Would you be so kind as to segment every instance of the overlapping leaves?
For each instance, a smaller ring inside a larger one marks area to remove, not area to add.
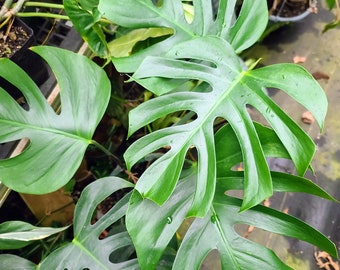
[[[294,163],[299,174],[304,174],[308,167],[313,156],[315,148],[314,143],[294,121],[289,117],[264,93],[263,88],[272,87],[281,89],[303,105],[316,116],[318,122],[322,127],[327,107],[327,102],[324,92],[315,80],[302,67],[291,64],[279,64],[255,70],[243,71],[238,57],[231,46],[219,37],[201,37],[174,46],[164,57],[147,57],[132,77],[143,84],[144,78],[156,77],[199,80],[207,83],[212,87],[210,92],[182,92],[168,93],[142,104],[130,113],[129,134],[157,119],[173,112],[186,110],[196,112],[197,118],[190,123],[174,126],[153,132],[135,142],[124,154],[129,167],[148,154],[165,146],[170,146],[170,150],[155,162],[144,172],[135,188],[145,197],[162,204],[169,198],[176,185],[188,149],[193,146],[198,150],[198,179],[193,204],[190,211],[192,215],[204,216],[209,209],[214,195],[216,176],[216,159],[213,129],[215,119],[221,117],[227,120],[233,129],[241,146],[245,171],[245,193],[242,208],[244,210],[256,205],[266,198],[272,195],[272,187],[271,178],[261,144],[247,109],[247,104],[251,105],[259,111],[276,132]],[[229,138],[222,138],[228,142]]]
[[[267,6],[265,1],[257,1],[247,0],[243,1],[242,9],[235,23],[234,19],[236,0],[221,0],[218,11],[215,18],[212,6],[212,1],[202,0],[193,0],[194,12],[194,17],[192,22],[187,22],[181,0],[163,1],[160,6],[154,4],[152,0],[128,0],[124,1],[116,0],[100,0],[98,8],[104,17],[121,26],[133,29],[156,27],[163,27],[172,29],[174,33],[171,37],[148,48],[128,57],[118,58],[112,59],[117,69],[121,72],[134,72],[146,56],[155,55],[162,55],[178,43],[200,36],[218,36],[228,41],[238,53],[256,42],[261,35],[265,28],[267,23]]]
[[[73,269],[140,269],[136,259],[128,260],[129,254],[119,257],[120,262],[112,262],[111,258],[115,252],[132,246],[131,240],[127,232],[123,231],[100,239],[102,232],[118,221],[125,215],[128,205],[130,193],[128,193],[97,221],[93,225],[93,218],[98,205],[106,198],[116,191],[133,188],[133,184],[116,177],[105,177],[87,186],[82,193],[75,210],[73,227],[74,229],[74,238],[72,242],[64,245],[50,254],[37,266],[29,261],[14,255],[6,254],[0,255],[0,263],[1,269],[18,269],[19,266],[25,269],[57,269],[55,270]],[[31,239],[37,239],[35,231],[26,233]],[[49,228],[40,228],[40,232],[39,236],[42,237]],[[53,229],[56,231],[64,229],[65,228]]]
[[[173,269],[182,269],[184,264],[189,269],[198,269],[209,252],[215,249],[219,252],[223,269],[253,269],[255,264],[257,268],[266,269],[291,269],[281,262],[272,251],[260,245],[245,239],[235,232],[234,225],[239,224],[248,224],[271,232],[301,239],[318,246],[336,257],[336,249],[329,239],[316,230],[299,220],[295,218],[266,207],[258,206],[244,212],[239,212],[242,201],[225,195],[226,190],[243,190],[244,177],[243,172],[230,171],[231,167],[242,160],[242,153],[235,134],[230,125],[226,125],[216,135],[217,162],[218,166],[218,179],[216,193],[208,213],[203,219],[197,217],[189,228],[177,254]],[[155,268],[168,243],[188,215],[194,197],[197,172],[193,167],[182,176],[169,200],[161,206],[141,197],[139,193],[135,191],[132,195],[127,215],[127,227],[135,245],[141,269]],[[287,192],[303,192],[308,193],[332,200],[335,200],[323,190],[309,180],[300,177],[278,172],[271,172],[274,191]],[[254,123],[266,156],[288,158],[287,152],[277,136],[272,130],[261,125]],[[228,137],[228,143],[219,139]],[[224,157],[231,157],[229,160]]]
[[[79,166],[87,147],[91,142],[92,135],[104,112],[108,103],[110,91],[110,83],[106,76],[105,72],[90,60],[85,57],[62,49],[44,46],[32,49],[44,58],[50,66],[59,83],[61,103],[61,114],[54,112],[37,86],[28,76],[25,72],[8,59],[1,59],[0,70],[0,75],[21,91],[26,98],[29,110],[22,108],[4,89],[0,89],[0,142],[8,142],[25,138],[29,138],[29,144],[23,152],[17,156],[0,161],[0,181],[10,188],[20,192],[40,194],[51,192],[61,187],[69,181]]]
[[[116,191],[127,188],[133,188],[133,184],[116,177],[107,177],[99,180],[86,187],[81,196],[76,206],[74,217],[74,238],[72,242],[56,250],[42,262],[41,269],[134,269],[138,269],[138,265],[137,260],[124,260],[119,263],[110,262],[110,255],[118,250],[132,245],[131,240],[127,232],[123,232],[109,236],[100,240],[101,233],[106,229],[124,216],[128,206],[130,194],[126,195],[118,202],[103,216],[92,225],[93,215],[97,206],[101,202],[107,197]]]
[[[101,57],[109,57],[109,53],[106,39],[103,27],[105,23],[101,22],[100,23],[101,15],[98,10],[98,0],[64,0],[63,2],[65,10],[67,14],[70,18],[75,28],[87,43],[93,52],[97,55]]]

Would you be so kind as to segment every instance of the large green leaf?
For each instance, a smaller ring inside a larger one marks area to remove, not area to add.
[[[2,250],[17,249],[28,245],[34,241],[37,240],[43,239],[49,236],[61,232],[69,227],[54,228],[46,227],[37,227],[25,222],[21,221],[8,221],[0,224],[0,249]]]
[[[187,269],[198,269],[206,256],[212,249],[217,249],[220,253],[224,269],[253,269],[253,265],[267,269],[290,269],[277,258],[273,252],[264,247],[243,238],[234,231],[234,225],[239,223],[251,225],[276,233],[297,238],[318,246],[336,257],[336,249],[334,245],[327,237],[298,219],[266,207],[258,206],[244,212],[240,213],[241,200],[225,196],[224,191],[231,189],[242,189],[243,176],[240,172],[233,176],[221,178],[217,190],[220,194],[215,199],[210,211],[204,219],[196,218],[183,240],[175,260],[174,269],[182,269],[183,265],[187,265]],[[149,200],[144,199],[135,191],[131,198],[131,202],[127,215],[127,227],[136,248],[139,263],[142,269],[155,268],[167,245],[182,223],[193,200],[195,180],[195,175],[193,174],[185,178],[181,179],[170,199],[161,207]],[[307,179],[294,177],[281,173],[273,174],[274,191],[294,191],[310,193],[334,200],[331,196]]]
[[[234,227],[237,224],[248,224],[274,233],[296,238],[306,241],[317,246],[335,256],[337,253],[335,245],[324,235],[301,221],[293,217],[264,206],[259,205],[251,209],[244,212],[239,212],[242,203],[240,199],[229,197],[224,194],[225,189],[218,189],[215,197],[213,205],[207,216],[203,219],[196,218],[186,234],[181,245],[176,258],[173,269],[182,269],[182,265],[186,265],[188,269],[197,269],[208,253],[214,249],[218,249],[221,259],[222,265],[222,269],[253,269],[255,264],[257,269],[292,269],[281,262],[272,251],[260,245],[245,239],[235,232]],[[191,248],[196,247],[195,252]]]
[[[30,139],[26,149],[16,157],[0,160],[0,181],[12,189],[20,192],[38,194],[52,192],[67,183],[78,168],[87,147],[91,142],[92,135],[104,112],[109,101],[110,89],[110,83],[106,76],[105,72],[90,60],[85,57],[62,49],[50,47],[36,47],[32,50],[42,56],[50,66],[58,81],[60,90],[61,106],[60,114],[55,113],[38,88],[25,72],[8,59],[0,59],[0,75],[20,90],[26,98],[29,107],[28,111],[23,108],[4,90],[0,88],[0,142],[6,142],[26,138]]]
[[[185,171],[169,200],[160,206],[147,199],[143,199],[138,192],[134,191],[130,201],[130,205],[126,217],[127,227],[136,248],[138,259],[142,269],[148,269],[148,266],[156,266],[160,257],[171,239],[185,218],[189,215],[188,211],[193,201],[197,173],[195,167]],[[194,243],[186,238],[182,242],[184,246],[190,246],[190,251],[185,248],[180,249],[186,254],[178,254],[177,262],[179,270],[184,265],[194,265],[193,269],[198,269],[200,264],[211,249],[218,248],[214,244],[218,243],[223,239],[229,239],[231,253],[237,266],[240,255],[247,260],[248,266],[241,269],[252,269],[251,264],[257,264],[260,257],[253,253],[247,253],[247,249],[239,255],[249,245],[254,247],[260,251],[262,263],[266,262],[266,269],[281,269],[282,263],[269,251],[244,239],[233,232],[231,236],[237,238],[235,246],[232,245],[233,241],[225,236],[223,231],[217,231],[216,223],[211,223],[211,212],[209,212],[204,221],[198,218],[196,223],[206,222],[207,228],[200,227],[201,231],[197,232],[195,240],[200,243]],[[231,171],[231,167],[242,160],[242,153],[236,137],[230,125],[226,125],[216,133],[217,181],[217,190],[222,194],[229,190],[242,190],[244,186],[244,172]],[[273,190],[277,192],[302,192],[315,195],[329,200],[336,201],[333,197],[309,180],[301,177],[278,172],[271,172],[273,183]],[[267,157],[288,158],[287,152],[274,131],[267,127],[254,123],[257,132],[266,156]],[[291,236],[311,242],[311,238],[306,239],[306,235],[302,235],[303,230],[298,227],[305,228],[307,233],[311,232],[318,240],[320,236],[322,246],[334,254],[334,246],[330,241],[326,241],[324,236],[318,233],[307,225],[285,215],[282,222],[289,222],[285,225],[290,226],[293,222],[295,232],[286,232]],[[277,217],[277,212],[265,212],[262,208],[258,209],[254,208],[241,214],[246,217],[250,210],[259,220],[263,219],[272,218],[272,222],[266,229],[275,231],[276,223],[282,224],[281,217]],[[226,216],[238,216],[240,202],[226,199],[223,203]],[[233,220],[220,223],[223,230],[233,230]],[[225,252],[225,247],[219,246],[220,253]],[[183,256],[192,261],[182,262]],[[229,138],[226,141],[220,138]],[[260,223],[254,223],[255,227]],[[201,255],[195,257],[197,253]],[[226,157],[231,156],[230,160]],[[190,257],[187,252],[191,253]],[[272,265],[272,268],[267,265]]]
[[[109,259],[110,255],[114,252],[132,245],[131,240],[127,232],[123,232],[109,236],[103,239],[98,239],[102,232],[124,216],[128,206],[128,201],[131,193],[129,193],[113,206],[109,211],[93,224],[91,224],[94,212],[98,204],[111,194],[121,189],[134,187],[131,183],[116,177],[107,177],[98,180],[85,188],[76,206],[74,220],[74,238],[72,242],[58,249],[49,255],[41,264],[41,269],[53,269],[57,270],[74,269],[139,269],[136,259],[128,260],[118,263],[111,262]]]
[[[193,0],[194,12],[194,17],[192,22],[188,22],[185,17],[184,9],[181,0],[163,1],[161,6],[157,6],[153,4],[152,0],[100,0],[98,8],[101,13],[108,19],[122,26],[134,29],[156,27],[163,27],[170,28],[175,32],[171,37],[129,57],[117,58],[112,59],[117,69],[121,72],[134,72],[145,57],[151,55],[159,55],[163,54],[173,47],[177,43],[200,36],[212,35],[221,37],[230,42],[235,50],[239,52],[254,44],[261,35],[265,28],[268,20],[267,13],[267,6],[265,1],[259,1],[245,0],[237,20],[233,22],[236,0],[221,0],[216,20],[214,17],[211,0]]]
[[[279,64],[255,70],[243,71],[239,59],[230,45],[219,37],[203,37],[184,42],[174,47],[163,57],[147,57],[132,77],[140,82],[151,77],[158,77],[182,79],[193,79],[207,82],[211,87],[211,92],[183,92],[169,93],[145,102],[130,112],[129,134],[157,119],[173,112],[186,110],[195,112],[198,116],[192,122],[163,129],[147,135],[135,142],[126,152],[125,157],[129,168],[149,153],[165,146],[170,146],[170,150],[150,166],[139,179],[136,188],[143,196],[161,205],[167,200],[176,186],[187,151],[191,146],[195,146],[198,152],[198,178],[195,196],[190,212],[192,215],[205,216],[210,207],[214,193],[216,177],[216,160],[214,142],[213,124],[217,117],[222,117],[229,122],[238,140],[242,153],[245,170],[245,193],[242,210],[247,209],[259,203],[272,194],[271,175],[256,130],[247,109],[248,103],[256,108],[270,124],[287,151],[289,158],[293,160],[299,174],[304,174],[307,169],[314,154],[315,145],[306,133],[262,91],[264,87],[273,87],[280,88],[311,111],[321,127],[327,110],[327,99],[322,89],[309,73],[299,66],[292,64]],[[201,61],[200,62],[186,61],[187,58]],[[223,140],[229,140],[226,136]]]

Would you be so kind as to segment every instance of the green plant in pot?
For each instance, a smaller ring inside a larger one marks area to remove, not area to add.
[[[118,71],[132,74],[130,78],[152,92],[156,96],[132,110],[129,115],[129,137],[138,130],[158,119],[178,111],[185,112],[177,123],[151,132],[133,142],[123,155],[129,171],[143,159],[152,161],[140,177],[136,185],[124,179],[111,176],[99,179],[85,188],[77,204],[73,224],[74,239],[48,255],[38,264],[9,253],[0,256],[0,266],[4,269],[24,268],[29,269],[198,269],[210,251],[217,250],[220,255],[222,269],[291,269],[270,249],[242,237],[234,229],[235,224],[246,224],[308,242],[337,257],[336,247],[328,238],[299,219],[260,204],[275,192],[303,192],[335,201],[328,193],[303,176],[309,168],[315,151],[314,141],[265,93],[265,87],[275,87],[285,92],[312,112],[322,129],[327,109],[327,99],[319,85],[306,70],[295,64],[278,64],[257,69],[256,64],[245,71],[237,54],[257,41],[268,23],[266,1],[244,1],[238,17],[233,20],[236,1],[221,0],[216,19],[213,14],[211,1],[193,0],[193,21],[187,21],[181,1],[164,1],[157,6],[150,0],[100,0],[95,13],[104,15],[105,19],[123,27],[132,29],[149,28],[170,28],[173,33],[170,37],[128,56],[111,59]],[[24,83],[11,74],[20,70],[8,60],[0,62],[0,74],[23,91],[31,109],[25,112],[1,89],[0,110],[0,138],[2,142],[20,138],[30,138],[30,144],[22,154],[10,159],[0,161],[1,181],[16,191],[30,193],[47,193],[65,185],[77,169],[88,145],[93,144],[102,149],[91,137],[108,103],[110,86],[103,70],[84,57],[56,48],[39,47],[32,49],[45,59],[55,73],[61,89],[61,114],[54,113],[27,76],[23,75]],[[30,243],[35,239],[31,229],[23,229],[10,222],[0,225],[0,247],[7,249]],[[93,217],[97,205],[108,196],[121,189],[126,190],[125,194],[109,211],[94,222]],[[266,160],[269,156],[292,160],[298,175],[271,171]],[[247,108],[248,104],[257,109],[267,121],[268,127],[252,121]],[[127,226],[103,238],[101,233],[121,221]],[[190,221],[184,238],[179,240],[176,236],[181,224]],[[240,198],[230,195],[229,190],[242,190],[244,195]],[[242,162],[245,171],[237,171],[233,168]],[[218,127],[214,125],[217,119],[224,119]],[[25,235],[18,240],[16,234]],[[193,82],[188,89],[188,81]]]

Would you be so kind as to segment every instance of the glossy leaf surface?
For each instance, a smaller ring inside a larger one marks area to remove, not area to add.
[[[239,214],[241,200],[225,196],[225,191],[238,189],[243,191],[244,173],[231,171],[231,167],[242,157],[241,148],[237,145],[237,140],[230,125],[226,125],[216,133],[216,152],[218,168],[217,187],[217,194],[208,213],[203,219],[197,218],[190,227],[187,235],[183,240],[176,260],[174,269],[180,269],[185,265],[197,270],[207,254],[213,249],[217,249],[222,257],[224,269],[253,269],[254,265],[267,269],[291,269],[286,266],[269,250],[238,235],[234,230],[234,223],[250,224],[263,229],[292,237],[298,238],[316,245],[336,256],[336,250],[333,244],[323,235],[304,223],[290,216],[262,206],[256,207]],[[147,199],[143,200],[139,193],[134,191],[127,214],[127,227],[135,245],[141,269],[146,269],[150,266],[156,266],[160,257],[171,239],[187,216],[194,197],[197,168],[193,167],[190,171],[185,170],[186,176],[182,176],[169,200],[160,206]],[[311,194],[335,201],[330,195],[315,184],[305,178],[277,172],[271,172],[273,184],[273,190],[277,192],[302,192]],[[273,130],[256,123],[254,124],[266,156],[286,158],[287,152]],[[223,157],[233,153],[235,157],[227,160]],[[224,140],[217,140],[228,136],[228,143]]]
[[[267,13],[267,6],[265,1],[259,1],[245,0],[237,20],[233,22],[236,0],[221,0],[219,9],[215,20],[211,0],[193,0],[194,12],[194,17],[192,23],[187,21],[181,0],[164,1],[161,6],[154,5],[152,0],[101,0],[98,7],[100,11],[106,18],[119,25],[129,28],[134,29],[154,27],[163,27],[172,29],[174,33],[171,37],[129,57],[112,59],[117,69],[121,72],[134,72],[145,57],[152,55],[160,55],[165,53],[175,45],[181,42],[200,36],[207,36],[209,35],[218,36],[228,41],[238,53],[254,44],[261,35],[265,28],[268,20]]]
[[[33,51],[43,57],[50,66],[59,83],[61,103],[61,114],[55,113],[42,94],[39,89],[23,70],[7,59],[0,59],[0,75],[10,82],[20,90],[26,98],[29,109],[25,110],[4,90],[0,88],[0,142],[7,142],[26,138],[30,139],[26,149],[19,155],[8,159],[0,160],[0,181],[10,188],[19,192],[39,194],[51,192],[61,187],[69,181],[77,169],[82,159],[87,146],[91,143],[92,136],[107,106],[110,93],[110,83],[106,76],[105,72],[90,60],[85,57],[62,49],[44,46],[33,48]]]
[[[102,232],[124,216],[128,206],[129,194],[125,196],[118,202],[104,215],[97,221],[93,224],[91,224],[94,212],[98,204],[111,194],[119,190],[126,188],[133,188],[132,184],[119,178],[113,177],[107,177],[98,180],[85,188],[76,206],[74,221],[74,238],[72,242],[58,249],[49,255],[41,264],[41,269],[53,269],[57,270],[72,269],[137,269],[139,268],[136,260],[125,261],[120,263],[114,263],[109,260],[110,254],[120,249],[132,245],[130,238],[127,232],[123,232],[108,236],[103,239],[99,239]]]
[[[23,269],[28,270],[38,270],[39,268],[37,265],[32,262],[28,260],[23,258],[16,255],[8,254],[0,254],[0,269],[13,270],[19,270]]]
[[[254,269],[254,265],[260,269],[291,269],[277,258],[273,251],[242,237],[234,231],[234,225],[239,224],[248,224],[275,233],[304,240],[325,250],[336,256],[336,249],[333,243],[330,242],[328,238],[298,219],[272,209],[259,205],[244,212],[239,212],[242,203],[240,199],[229,197],[223,194],[225,190],[217,190],[217,193],[209,214],[203,219],[195,219],[187,233],[178,252],[173,269],[182,269],[182,265],[186,265],[188,269],[198,269],[201,263],[209,252],[214,249],[218,250],[221,257],[222,269]],[[194,253],[192,247],[197,247]]]
[[[299,66],[291,64],[279,64],[255,70],[243,71],[238,57],[231,46],[221,38],[211,37],[203,37],[184,42],[173,47],[164,57],[149,57],[141,65],[132,77],[139,82],[145,79],[155,77],[199,80],[207,83],[212,87],[210,92],[184,92],[168,93],[144,103],[130,112],[129,134],[158,119],[176,111],[193,111],[198,116],[192,122],[159,130],[145,136],[133,144],[125,153],[125,158],[130,168],[144,156],[165,146],[170,146],[170,150],[150,166],[139,179],[136,188],[143,196],[161,205],[168,199],[175,187],[188,149],[193,146],[198,150],[198,178],[194,200],[190,211],[191,215],[204,216],[210,208],[215,189],[216,175],[216,153],[214,143],[213,125],[216,118],[221,117],[227,120],[234,132],[241,148],[245,171],[245,193],[242,210],[248,209],[272,195],[272,185],[269,170],[258,135],[247,109],[248,103],[257,109],[272,127],[301,175],[305,173],[314,154],[315,146],[307,134],[263,92],[263,87],[275,87],[284,91],[314,114],[318,123],[322,127],[327,108],[326,96],[319,85],[308,72]],[[189,58],[196,61],[185,61]]]
[[[41,227],[37,227],[25,222],[21,221],[8,221],[0,224],[0,250],[17,249],[26,246],[33,241],[43,239],[49,236],[58,233],[68,228],[66,227],[57,228]]]

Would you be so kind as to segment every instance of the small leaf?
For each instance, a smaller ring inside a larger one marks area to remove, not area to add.
[[[61,109],[61,114],[55,113],[42,94],[39,89],[23,70],[7,59],[0,59],[0,75],[17,87],[22,92],[26,99],[29,107],[28,111],[19,106],[9,95],[6,91],[0,88],[0,142],[6,142],[26,138],[30,139],[26,149],[18,156],[0,161],[0,180],[8,187],[19,192],[39,194],[55,191],[67,183],[80,165],[84,153],[101,118],[104,113],[109,100],[110,90],[110,83],[106,76],[105,72],[89,59],[63,49],[43,46],[32,49],[45,59],[50,66],[56,77],[60,87]]]
[[[102,232],[114,223],[122,218],[127,210],[130,193],[126,195],[118,202],[103,216],[94,224],[91,224],[94,212],[99,203],[112,193],[124,188],[133,188],[132,184],[122,179],[115,177],[107,177],[98,180],[87,186],[82,193],[75,210],[74,225],[74,238],[72,242],[52,252],[41,264],[41,269],[53,269],[57,270],[74,269],[138,269],[138,265],[135,259],[126,261],[119,263],[114,263],[109,260],[110,254],[122,248],[128,247],[132,245],[129,235],[124,231],[107,237],[103,239],[98,239]]]
[[[37,227],[25,222],[19,221],[8,221],[0,224],[0,249],[3,250],[16,249],[21,248],[28,245],[34,241],[38,240],[43,239],[57,233],[63,231],[69,227],[54,228],[44,227]]]
[[[158,37],[169,35],[173,33],[172,29],[162,28],[144,28],[140,29],[134,30],[120,37],[115,39],[108,43],[108,47],[110,51],[110,55],[113,57],[124,57],[130,55],[134,47],[138,42],[143,41],[149,38],[153,38]]]

